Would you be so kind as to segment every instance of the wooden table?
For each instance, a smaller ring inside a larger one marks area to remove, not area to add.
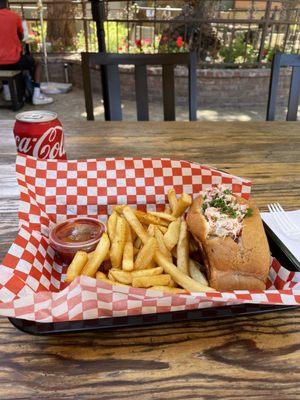
[[[0,321],[0,399],[135,399],[243,399],[295,399],[300,398],[299,380],[300,374],[300,310],[292,310],[282,313],[278,312],[257,316],[215,321],[179,323],[143,328],[124,329],[102,333],[77,334],[47,337],[34,337],[18,332],[5,318]],[[69,158],[80,158],[110,156],[154,156],[193,160],[222,168],[241,176],[251,178],[254,183],[253,193],[259,206],[264,209],[268,202],[278,200],[288,209],[300,208],[300,123],[276,123],[257,122],[213,123],[209,122],[189,123],[183,122],[171,123],[113,123],[74,121],[65,124],[67,153]],[[16,234],[18,195],[14,171],[15,149],[12,131],[13,121],[0,121],[0,257],[3,257]]]

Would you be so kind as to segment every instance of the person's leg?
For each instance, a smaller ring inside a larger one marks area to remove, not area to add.
[[[9,82],[7,80],[3,80],[2,82],[3,88],[3,97],[4,101],[11,101],[11,96],[9,86]]]
[[[40,84],[41,80],[41,64],[39,60],[35,60],[34,75],[34,82]]]
[[[2,80],[3,90],[3,97],[4,101],[11,101],[11,95],[9,86],[9,82],[6,80]],[[17,64],[5,65],[0,65],[0,70],[13,70],[17,69],[18,63]]]
[[[34,60],[34,68],[32,69],[33,75],[32,73],[33,78],[34,92],[33,96],[38,97],[42,96],[41,95],[40,89],[41,75],[41,64],[39,60]]]
[[[35,60],[31,55],[24,55],[23,57],[22,55],[20,62],[22,66],[22,69],[26,69],[29,70],[33,78],[34,91],[33,92],[32,102],[34,105],[38,105],[49,104],[53,102],[53,100],[51,97],[47,97],[42,94],[40,89],[41,73],[41,64],[39,60]]]

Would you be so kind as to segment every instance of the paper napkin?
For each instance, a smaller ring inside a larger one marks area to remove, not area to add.
[[[300,263],[300,237],[297,239],[292,239],[283,233],[282,229],[278,225],[272,213],[265,212],[260,214],[263,220],[270,228],[274,233],[284,244],[288,249]],[[295,224],[300,228],[300,210],[296,210],[294,211],[287,211],[287,214],[291,220]]]

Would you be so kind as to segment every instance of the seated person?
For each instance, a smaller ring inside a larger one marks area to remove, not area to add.
[[[39,62],[29,55],[22,55],[22,48],[21,41],[23,37],[23,30],[21,18],[18,14],[8,9],[7,0],[0,0],[0,70],[29,70],[32,75],[34,87],[32,102],[35,105],[41,105],[53,103],[53,99],[49,97],[45,97],[41,92],[40,88],[41,66]],[[4,100],[9,101],[11,100],[10,90],[7,81],[3,81],[3,92]]]

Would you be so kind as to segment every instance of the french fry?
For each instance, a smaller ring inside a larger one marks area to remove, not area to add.
[[[189,233],[187,229],[187,225],[186,221],[183,220],[181,221],[179,237],[177,245],[177,268],[187,275],[189,275]]]
[[[165,244],[169,251],[171,251],[177,244],[179,237],[180,227],[181,221],[179,217],[178,219],[170,223],[168,230],[165,234],[164,236],[164,240]]]
[[[132,227],[130,227],[132,240],[133,244],[135,240],[136,240],[137,236],[136,232],[134,231]]]
[[[109,272],[109,277],[111,276],[115,280],[122,283],[127,284],[131,284],[133,279],[131,273],[126,271],[121,270],[112,268]]]
[[[170,207],[172,211],[173,212],[177,204],[177,200],[176,193],[174,189],[175,188],[171,188],[170,190],[169,188],[168,195],[168,199]]]
[[[109,272],[109,279],[112,281],[117,281],[124,284],[131,284],[134,278],[143,277],[150,277],[158,275],[160,275],[164,272],[162,267],[157,267],[151,269],[134,271],[130,272],[112,268]],[[101,278],[106,278],[105,274],[101,273]],[[171,281],[171,277],[170,280],[168,281]]]
[[[169,287],[174,287],[174,288],[178,286],[176,282],[171,278],[169,285]]]
[[[112,285],[116,285],[129,286],[124,284],[123,284],[119,282],[111,280],[105,276],[106,275],[99,271],[96,274],[96,278],[97,280],[101,280],[111,284]]]
[[[181,197],[177,200],[176,206],[173,208],[172,209],[172,215],[176,217],[177,217],[181,216],[192,203],[192,199],[191,196],[185,193],[183,193]]]
[[[94,252],[95,251],[91,251],[93,252],[87,253],[88,259],[88,261],[91,260],[92,256],[93,258]]]
[[[110,279],[112,281],[116,281],[116,280],[111,273],[111,269],[109,269],[108,274],[108,279]]]
[[[113,211],[119,214],[120,216],[123,212],[123,210],[126,205],[117,205],[113,207]]]
[[[156,226],[152,224],[151,223],[148,227],[147,231],[150,236],[153,237],[154,237],[155,227]]]
[[[136,277],[132,279],[132,287],[148,288],[152,286],[168,286],[168,285],[170,281],[170,275],[166,274],[160,274],[162,275],[146,276]]]
[[[149,214],[150,214],[157,217],[167,221],[171,222],[175,220],[176,220],[176,216],[175,218],[173,215],[165,213],[166,212],[149,212]]]
[[[88,260],[88,256],[86,252],[82,251],[77,251],[72,261],[67,270],[66,279],[66,283],[71,283],[75,278],[81,274],[81,272]]]
[[[133,250],[133,246],[132,241],[127,241],[125,244],[123,255],[122,265],[122,269],[125,271],[131,271],[134,269]]]
[[[121,266],[123,253],[126,239],[126,223],[125,219],[117,215],[116,232],[111,245],[110,254],[111,263],[113,268],[120,268]]]
[[[172,214],[172,213],[171,209],[169,205],[166,205],[164,211],[164,213],[168,214]]]
[[[206,292],[215,291],[214,289],[207,286],[201,284],[185,274],[181,271],[172,263],[168,261],[168,260],[161,252],[157,251],[155,255],[155,259],[159,266],[163,268],[165,273],[170,275],[174,281],[187,290],[193,292]],[[156,284],[151,286],[157,286]]]
[[[168,195],[169,205],[166,205],[163,212],[146,212],[134,209],[126,205],[118,205],[114,207],[113,212],[107,222],[107,236],[112,239],[110,249],[103,257],[101,271],[95,271],[96,266],[89,271],[88,267],[96,257],[96,251],[87,256],[87,262],[81,272],[87,269],[89,273],[99,279],[114,285],[130,285],[134,287],[149,288],[169,293],[187,293],[187,291],[215,291],[209,287],[207,281],[195,261],[189,258],[189,253],[195,252],[199,245],[189,235],[186,223],[182,216],[191,203],[193,198],[184,192],[178,200],[174,188],[169,190]],[[177,266],[172,262],[175,258]]]
[[[176,259],[177,260],[177,247],[176,245],[172,250],[171,253],[174,258],[176,258]],[[176,261],[176,263],[178,262]]]
[[[157,245],[159,250],[163,254],[164,254],[167,259],[171,262],[172,262],[172,256],[170,252],[166,246],[164,241],[164,237],[162,233],[158,227],[155,227],[155,237],[157,241]]]
[[[138,236],[134,242],[134,248],[138,250],[137,251],[138,253],[142,245],[142,242],[140,238]]]
[[[165,234],[167,232],[168,228],[160,225],[156,225],[163,234]]]
[[[112,242],[115,235],[117,219],[117,213],[114,211],[110,216],[108,219],[107,224],[107,231],[110,241]]]
[[[135,210],[134,212],[136,216],[142,224],[148,225],[150,224],[166,226],[167,227],[169,223],[168,222],[168,221],[162,219],[156,216],[149,213],[143,212],[144,211]]]
[[[113,285],[127,286],[131,286],[117,281],[111,281],[109,280],[107,281]]]
[[[96,272],[96,279],[107,279],[106,275],[102,272],[101,271],[97,271],[99,272]]]
[[[132,228],[136,233],[137,235],[142,241],[145,244],[149,238],[149,234],[146,232],[138,218],[136,216],[133,210],[128,206],[125,206],[123,210],[123,214],[126,219]],[[137,247],[136,244],[135,247]]]
[[[181,294],[187,294],[188,292],[184,289],[172,287],[166,286],[153,286],[149,289],[156,290],[168,293]]]
[[[134,278],[142,276],[150,276],[159,275],[163,273],[163,268],[161,267],[157,267],[155,268],[139,270],[136,270],[131,272],[132,277]]]
[[[114,284],[114,282],[110,281],[105,275],[104,273],[102,276],[102,272],[98,271],[96,274],[96,279],[98,280],[105,281],[111,284]]]
[[[133,241],[131,232],[131,228],[128,222],[125,219],[126,223],[126,232],[125,236],[126,238],[126,242],[128,241],[132,243]]]
[[[149,264],[150,264],[155,254],[157,247],[156,239],[154,237],[150,237],[138,254],[135,261],[134,268],[135,270],[139,270],[148,267],[149,269]]]
[[[209,284],[206,278],[200,269],[200,264],[195,261],[191,259],[189,259],[189,272],[191,277],[196,281],[200,283],[205,286],[209,286]]]
[[[88,261],[90,261],[94,254],[94,251],[93,251],[89,253],[88,254]],[[104,261],[108,261],[110,259],[109,252],[110,251],[108,251],[105,257]]]
[[[154,259],[152,259],[149,264],[144,268],[149,269],[151,269],[157,267],[157,265]]]
[[[96,248],[93,253],[93,255],[83,268],[81,272],[82,275],[91,276],[89,277],[94,277],[101,264],[103,263],[109,250],[110,245],[110,241],[107,233],[103,233],[99,242]]]

